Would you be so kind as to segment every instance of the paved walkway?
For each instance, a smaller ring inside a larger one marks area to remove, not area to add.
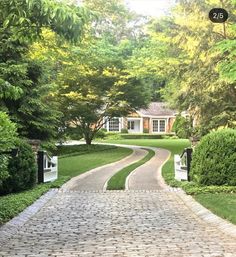
[[[61,257],[83,256],[94,257],[135,257],[139,256],[152,257],[201,257],[221,257],[236,257],[236,238],[223,233],[216,226],[205,221],[198,216],[186,205],[181,192],[161,185],[159,190],[135,190],[110,192],[112,191],[94,191],[58,190],[51,194],[51,198],[39,211],[35,213],[36,206],[32,206],[34,215],[8,239],[1,245],[0,256],[9,257],[19,256],[34,257],[56,256]],[[130,178],[130,185],[140,185],[134,173]],[[136,170],[136,174],[146,174],[142,178],[146,181],[145,177],[148,173],[146,165],[146,173],[142,173],[140,169]],[[157,159],[160,154],[165,155],[164,151],[157,150]],[[159,183],[160,173],[158,177]]]

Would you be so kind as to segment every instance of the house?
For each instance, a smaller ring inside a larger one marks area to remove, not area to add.
[[[151,133],[159,133],[161,134],[170,133],[174,122],[175,118],[176,111],[172,110],[167,107],[166,103],[160,102],[151,102],[147,109],[141,109],[132,113],[126,117],[114,118],[107,122],[104,126],[109,132],[121,132],[121,129],[127,129],[129,133],[144,133],[142,132]]]

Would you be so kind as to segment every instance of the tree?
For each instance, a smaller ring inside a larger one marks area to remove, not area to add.
[[[90,19],[91,23],[89,27],[90,31],[94,37],[99,38],[106,38],[110,43],[115,45],[128,38],[131,40],[138,40],[144,36],[143,26],[146,22],[146,18],[131,11],[126,7],[123,0],[83,0],[83,5],[87,8],[95,15],[95,19]]]
[[[47,27],[54,31],[65,39],[76,42],[82,34],[82,28],[88,14],[84,9],[73,5],[68,5],[61,1],[37,0],[16,0],[12,1],[6,0],[0,1],[0,12],[2,19],[0,23],[0,105],[1,109],[9,113],[11,119],[18,124],[18,132],[22,135],[30,138],[47,139],[51,138],[56,133],[59,114],[56,109],[52,96],[53,91],[55,91],[52,77],[45,67],[47,64],[32,59],[28,54],[31,44],[37,40],[41,39],[43,27]]]
[[[235,113],[236,109],[236,102],[234,72],[235,56],[234,52],[235,30],[233,23],[235,20],[235,1],[224,1],[224,7],[228,10],[232,10],[230,17],[225,25],[219,24],[213,24],[208,18],[208,11],[216,6],[220,6],[222,1],[215,0],[213,1],[184,1],[180,0],[172,12],[172,16],[159,20],[153,21],[150,26],[149,33],[149,38],[144,46],[137,54],[136,58],[132,59],[132,72],[143,76],[149,76],[165,82],[165,86],[161,90],[162,96],[173,107],[181,111],[188,110],[192,120],[194,120],[195,126],[199,127],[200,134],[204,134],[221,126],[228,127],[234,127],[236,119]]]
[[[9,151],[14,147],[16,138],[17,138],[16,128],[15,124],[10,121],[6,113],[2,112],[0,112],[0,187],[2,183],[9,175],[7,168],[9,157],[8,155],[4,154],[4,152]]]
[[[122,69],[122,58],[120,57],[118,48],[104,41],[99,41],[95,46],[94,44],[77,47],[70,50],[74,53],[74,57],[70,62],[65,65],[65,68],[61,74],[59,80],[61,87],[60,91],[62,111],[64,112],[65,126],[74,126],[79,132],[83,134],[87,144],[91,144],[92,140],[97,132],[103,125],[106,120],[115,117],[125,115],[135,108],[145,107],[150,100],[149,88],[144,84],[142,80],[131,76]]]

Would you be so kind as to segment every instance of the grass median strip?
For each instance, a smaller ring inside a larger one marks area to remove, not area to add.
[[[148,161],[155,155],[155,152],[153,150],[147,149],[143,148],[148,151],[148,153],[145,157],[138,161],[124,168],[118,172],[108,181],[107,190],[124,190],[125,188],[125,182],[128,175],[134,170]]]

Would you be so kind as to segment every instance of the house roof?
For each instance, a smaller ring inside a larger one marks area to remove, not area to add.
[[[176,112],[176,110],[173,110],[167,107],[167,104],[162,102],[151,102],[148,107],[147,109],[141,109],[136,112],[141,116],[162,116],[175,116]]]

